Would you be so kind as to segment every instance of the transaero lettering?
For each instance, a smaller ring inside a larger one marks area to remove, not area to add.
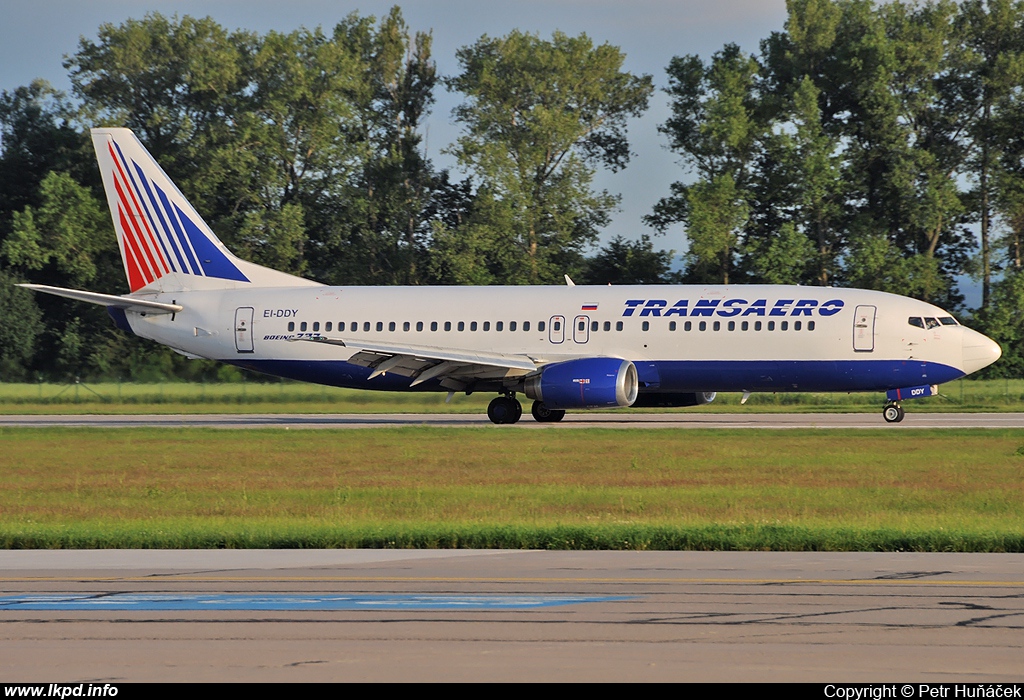
[[[767,299],[750,300],[735,298],[726,300],[716,299],[698,299],[692,305],[688,299],[683,299],[670,306],[667,300],[651,299],[627,300],[622,315],[627,318],[636,315],[643,317],[666,317],[677,316],[684,317],[717,316],[721,317],[772,316],[817,316],[828,317],[840,312],[844,306],[844,300],[835,299],[822,302],[812,299],[778,299],[769,306]]]

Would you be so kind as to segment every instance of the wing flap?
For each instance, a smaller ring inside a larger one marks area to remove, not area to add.
[[[513,376],[521,376],[536,371],[542,362],[530,356],[427,346],[405,345],[315,336],[293,340],[340,346],[356,351],[347,361],[354,364],[374,369],[370,379],[388,372],[412,378],[412,387],[431,379],[440,379],[445,386],[465,386],[467,382],[482,380],[498,380]]]

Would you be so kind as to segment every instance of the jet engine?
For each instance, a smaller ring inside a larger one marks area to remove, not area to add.
[[[632,362],[616,358],[603,358],[599,357],[565,361],[544,366],[539,373],[525,379],[524,393],[530,398],[541,402],[549,409],[624,407],[631,406],[637,397],[639,385],[636,369]]]

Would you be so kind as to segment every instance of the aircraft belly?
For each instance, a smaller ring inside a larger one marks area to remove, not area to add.
[[[900,360],[873,360],[832,360],[810,361],[803,360],[753,361],[661,361],[656,363],[661,380],[659,391],[676,392],[705,391],[874,391],[919,384],[938,384],[962,377],[963,372],[952,366],[937,363]]]

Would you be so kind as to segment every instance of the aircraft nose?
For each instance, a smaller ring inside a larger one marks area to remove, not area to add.
[[[970,374],[986,367],[998,360],[1002,353],[999,344],[982,334],[965,327],[962,338],[963,354],[963,370],[966,374]]]

